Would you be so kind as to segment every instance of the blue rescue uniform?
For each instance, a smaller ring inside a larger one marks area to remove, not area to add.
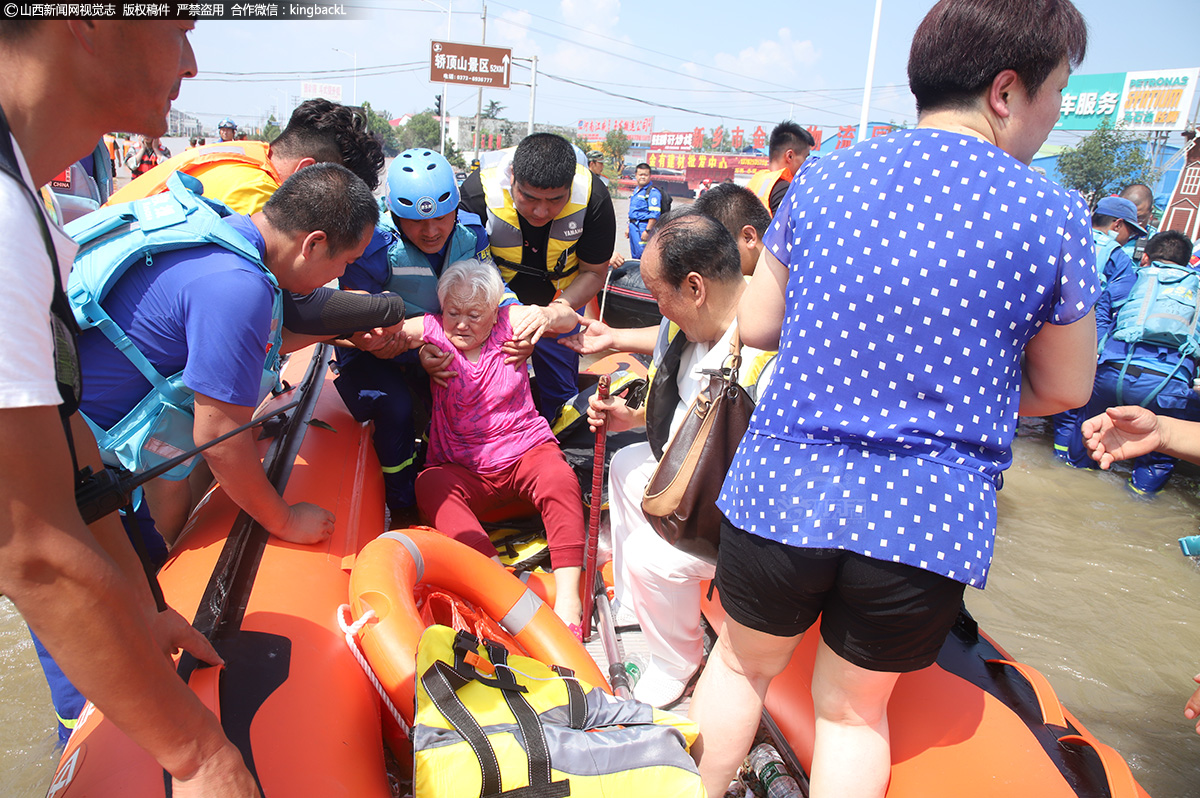
[[[652,183],[635,190],[629,199],[629,236],[631,257],[640,259],[645,247],[645,243],[642,239],[642,235],[646,232],[650,221],[657,221],[662,211],[662,191]]]
[[[374,420],[373,441],[383,470],[386,502],[393,515],[415,506],[414,482],[419,468],[413,407],[419,395],[424,406],[429,406],[429,381],[413,350],[384,361],[369,353],[353,349],[341,349],[338,354],[339,376],[334,383],[354,418],[361,422]],[[389,291],[400,294],[405,302],[406,318],[441,311],[436,292],[437,282],[445,267],[459,260],[488,256],[488,238],[476,215],[461,211],[455,228],[441,252],[429,256],[410,242],[391,224],[390,214],[386,210],[362,258],[349,265],[339,283],[342,290],[359,290],[375,293]]]

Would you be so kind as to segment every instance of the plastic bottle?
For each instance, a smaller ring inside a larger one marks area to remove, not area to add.
[[[748,760],[752,771],[756,774],[768,798],[803,798],[804,794],[796,780],[789,775],[780,755],[774,747],[768,743],[761,743],[750,752]]]
[[[645,670],[647,663],[646,658],[638,654],[633,654],[625,661],[624,665],[629,681],[629,686],[631,690],[640,678],[641,675]]]

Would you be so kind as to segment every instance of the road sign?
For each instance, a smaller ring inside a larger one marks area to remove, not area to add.
[[[453,42],[431,41],[430,82],[461,84],[483,87],[508,89],[510,85],[511,49]]]

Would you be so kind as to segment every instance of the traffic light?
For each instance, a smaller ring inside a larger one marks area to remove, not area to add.
[[[434,112],[436,116],[441,116],[442,112],[442,95],[435,95],[435,101]]]

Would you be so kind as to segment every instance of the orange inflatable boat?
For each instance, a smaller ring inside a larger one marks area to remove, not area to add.
[[[318,547],[278,542],[239,511],[218,487],[209,493],[193,515],[159,577],[168,602],[211,639],[228,664],[223,668],[198,667],[188,655],[179,661],[179,673],[218,715],[268,798],[391,798],[383,741],[385,733],[403,763],[403,738],[394,735],[380,694],[387,695],[398,709],[396,727],[411,719],[416,636],[423,626],[412,593],[429,583],[476,600],[488,617],[506,621],[507,635],[521,652],[572,668],[587,682],[606,684],[597,667],[534,592],[546,593],[536,579],[528,586],[478,554],[429,530],[405,530],[383,536],[383,484],[368,427],[354,422],[330,384],[327,350],[319,346],[310,357],[295,355],[283,376],[297,384],[267,406],[303,399],[260,443],[267,472],[289,502],[310,501],[337,513],[332,539]],[[1117,752],[1095,739],[1058,701],[1044,676],[1012,660],[963,614],[933,667],[900,678],[889,706],[893,759],[888,798],[1136,798],[1145,794]],[[50,798],[156,798],[168,795],[170,781],[153,760],[89,705],[67,745],[48,794]],[[814,724],[810,688],[817,634],[813,630],[767,694],[766,710],[801,771],[811,767]],[[338,623],[349,600],[349,613],[362,624],[355,638],[378,679],[378,691],[353,654]],[[704,610],[714,628],[720,628],[723,612],[715,599]]]
[[[326,347],[317,347],[310,356],[295,354],[283,377],[299,385],[268,403],[267,410],[302,397],[302,402],[269,431],[274,437],[260,442],[266,471],[289,503],[308,501],[335,512],[337,521],[331,540],[317,547],[279,542],[241,513],[218,486],[198,506],[159,576],[167,602],[208,636],[227,663],[224,668],[198,667],[188,654],[179,661],[178,672],[219,717],[228,737],[238,746],[267,798],[392,798],[384,752],[381,698],[350,649],[337,621],[350,596],[351,574],[364,551],[363,577],[412,553],[392,551],[396,533],[371,548],[367,545],[384,530],[382,477],[368,427],[353,421],[331,384]],[[408,530],[425,563],[424,583],[441,579],[450,589],[472,587],[455,581],[458,556],[475,554],[474,588],[488,593],[491,611],[500,612],[497,595],[530,611],[529,623],[511,632],[531,656],[549,656],[598,685],[606,684],[582,645],[521,581],[483,556],[432,531]],[[170,781],[159,766],[88,704],[65,750],[49,791],[49,798],[154,798],[168,795]],[[415,653],[391,641],[398,664],[377,658],[380,669],[406,674],[388,684],[396,697],[411,696]],[[381,595],[412,607],[411,590],[422,576],[410,567],[406,583],[385,578],[371,594],[371,606],[384,617]],[[374,642],[387,641],[387,631],[367,626],[360,634]],[[409,615],[410,629],[419,633],[414,615]],[[411,720],[411,698],[404,706]]]
[[[1145,798],[1148,794],[1138,785],[1120,754],[1091,735],[1059,702],[1046,678],[1032,667],[1013,661],[997,644],[981,632],[964,609],[932,667],[900,676],[887,709],[892,748],[892,770],[886,798]],[[813,751],[814,723],[811,683],[819,630],[815,625],[803,638],[786,669],[772,683],[766,697],[764,713],[793,750],[794,762],[806,775],[810,770]],[[717,629],[725,616],[715,593],[704,605],[704,614]]]

